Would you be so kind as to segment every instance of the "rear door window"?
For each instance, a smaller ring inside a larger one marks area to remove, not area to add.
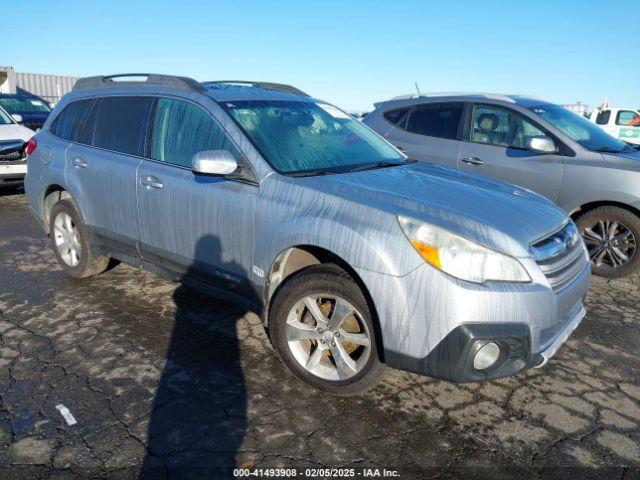
[[[184,167],[191,168],[192,157],[199,152],[207,150],[229,150],[237,160],[241,156],[223,131],[209,114],[201,108],[189,102],[168,98],[160,98],[157,103],[153,124],[151,147],[151,158],[160,161]]]
[[[464,103],[449,103],[445,104],[429,104],[416,106],[409,114],[405,129],[410,132],[422,135],[451,139],[457,139],[461,120],[464,107]]]
[[[51,126],[50,130],[53,135],[66,140],[75,142],[79,141],[79,135],[87,116],[88,112],[90,111],[94,101],[92,98],[70,102],[54,120]]]
[[[390,123],[404,129],[404,122],[407,113],[410,109],[410,107],[404,107],[406,108],[401,108],[388,111],[383,113],[384,118]]]
[[[601,125],[607,125],[609,122],[611,111],[609,110],[604,110],[599,112],[596,118],[596,124]]]
[[[147,126],[153,101],[153,97],[104,97],[99,100],[94,113],[95,122],[87,122],[87,141],[90,137],[93,146],[131,155],[142,156]],[[95,123],[91,133],[91,123]]]

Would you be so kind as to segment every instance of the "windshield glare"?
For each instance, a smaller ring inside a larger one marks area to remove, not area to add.
[[[575,141],[584,147],[590,150],[605,152],[621,152],[627,148],[626,143],[611,136],[599,127],[584,117],[570,111],[562,106],[549,104],[547,105],[537,105],[528,109],[540,116]]]
[[[369,166],[373,168],[383,163],[405,163],[406,159],[380,137],[354,118],[333,106],[323,103],[276,101],[236,101],[223,104],[227,111],[245,132],[262,155],[276,171],[285,174],[328,172],[344,172]]]
[[[46,112],[50,112],[50,109],[46,103],[37,98],[27,98],[11,97],[9,98],[0,98],[0,106],[4,108],[8,113],[13,114],[33,113]]]

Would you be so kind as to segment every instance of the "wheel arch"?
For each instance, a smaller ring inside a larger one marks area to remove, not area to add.
[[[42,201],[43,208],[42,212],[43,226],[48,232],[51,211],[56,202],[63,199],[69,199],[73,202],[73,198],[69,192],[62,186],[58,184],[51,184],[46,188]]]
[[[616,201],[607,200],[603,201],[596,201],[587,203],[582,205],[570,213],[570,217],[575,221],[581,216],[585,214],[598,208],[608,206],[617,207],[628,211],[632,213],[640,218],[640,209],[626,203]]]
[[[361,290],[366,300],[371,314],[375,332],[375,338],[378,345],[378,353],[382,361],[383,351],[384,353],[380,324],[375,304],[363,280],[349,263],[337,254],[325,248],[313,245],[303,244],[285,248],[278,254],[272,263],[266,275],[266,280],[263,292],[263,300],[265,307],[263,318],[265,325],[268,329],[270,307],[279,289],[290,276],[304,268],[314,265],[332,264],[336,265],[347,273]]]

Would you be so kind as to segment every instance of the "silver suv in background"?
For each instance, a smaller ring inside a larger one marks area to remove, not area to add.
[[[365,117],[363,122],[387,139],[413,159],[430,162],[523,186],[545,196],[563,208],[576,222],[589,250],[593,272],[604,277],[621,277],[640,270],[640,151],[635,147],[612,137],[585,118],[560,106],[529,97],[491,94],[437,94],[401,97],[376,104],[376,110]]]
[[[241,301],[262,316],[274,346],[293,373],[311,385],[335,393],[354,393],[374,383],[384,364],[459,382],[492,379],[541,365],[556,352],[584,317],[583,300],[590,283],[588,256],[574,224],[562,210],[535,193],[521,191],[503,183],[411,161],[375,133],[338,108],[289,86],[257,82],[197,82],[187,78],[147,75],[140,79],[97,77],[79,80],[71,94],[65,95],[32,143],[26,186],[29,203],[51,239],[51,245],[63,270],[76,278],[104,272],[111,257],[143,267],[202,290]]]

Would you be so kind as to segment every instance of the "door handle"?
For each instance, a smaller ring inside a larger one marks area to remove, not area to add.
[[[477,157],[473,156],[471,157],[463,158],[461,161],[467,164],[472,165],[483,165],[484,161]]]
[[[75,157],[72,161],[72,165],[77,168],[87,168],[88,165],[86,161],[79,157]]]
[[[163,183],[157,178],[153,176],[149,175],[142,177],[140,184],[148,188],[152,188],[159,189],[163,188]]]

